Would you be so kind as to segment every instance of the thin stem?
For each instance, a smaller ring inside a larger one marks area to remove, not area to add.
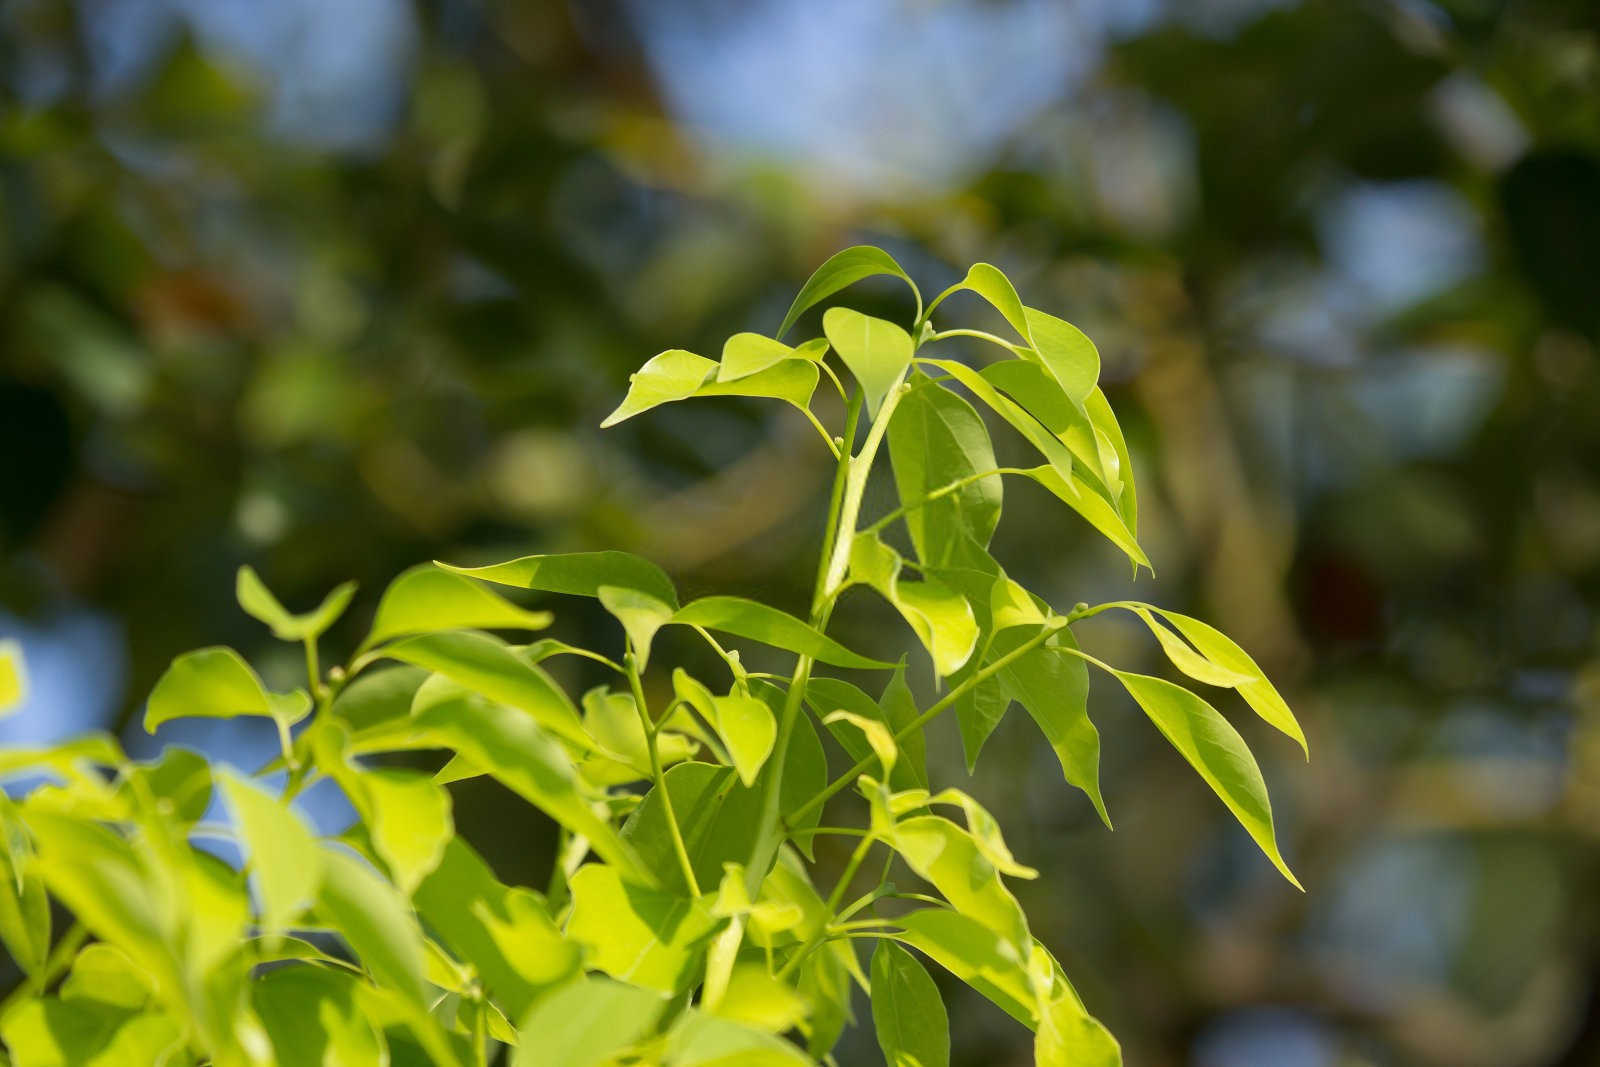
[[[903,377],[889,391],[873,422],[859,454],[849,459],[842,505],[836,528],[837,532],[820,595],[826,597],[836,591],[843,583],[848,567],[851,546],[855,533],[862,499],[872,466],[893,414],[905,392]]]
[[[473,1032],[473,1042],[474,1056],[478,1067],[488,1067],[489,1060],[487,1046],[487,1017],[488,1009],[480,991],[474,998],[476,1008]]]
[[[822,438],[830,454],[836,459],[840,457],[840,449],[835,443],[834,437],[826,429],[817,417],[806,407],[798,408],[806,417]]]
[[[825,600],[824,585],[834,546],[839,537],[838,523],[851,468],[849,454],[855,439],[864,402],[863,391],[858,388],[849,401],[844,440],[844,457],[838,462],[830,495],[829,509],[824,529],[824,538],[814,582],[814,592],[811,614],[814,621],[823,613]]]
[[[849,885],[854,879],[872,846],[876,841],[875,837],[869,834],[862,839],[854,850],[825,904],[825,909],[830,916],[836,911]],[[824,924],[787,960],[775,977],[781,982],[788,978],[799,965],[823,940],[830,930],[830,924]]]
[[[635,657],[631,647],[623,660],[638,715],[645,734],[652,781],[661,798],[670,837],[687,885],[692,895],[698,898],[700,890],[664,778],[656,740],[644,695]]]
[[[324,688],[321,676],[316,638],[308,636],[303,639],[310,690],[313,698],[317,698]]]
[[[1019,475],[1026,476],[1030,473],[1026,469],[1011,467],[999,467],[990,470],[966,476],[931,492],[918,499],[899,507],[888,513],[863,529],[862,533],[876,533],[909,513],[920,509],[936,500],[959,491],[967,486],[992,476],[1007,475]]]
[[[895,742],[900,742],[933,720],[979,684],[1041,645],[1051,636],[1066,625],[1066,620],[1059,616],[1047,622],[1038,634],[1002,657],[985,666],[951,690],[948,694],[895,733]],[[785,822],[792,824],[803,818],[849,785],[877,761],[876,754],[863,758],[842,775],[805,803],[785,816]]]
[[[692,625],[692,629],[696,631],[725,663],[736,680],[744,679],[749,676],[743,667],[737,654],[726,650],[707,629],[699,625]]]
[[[824,359],[819,359],[818,365],[833,383],[842,401],[848,405],[848,396],[841,380],[833,369]]]
[[[293,750],[293,742],[288,723],[281,717],[277,715],[272,715],[277,731],[278,737],[285,764],[289,769],[292,776],[301,770],[301,765]]]
[[[955,328],[948,330],[935,332],[927,338],[930,343],[959,337],[973,338],[986,341],[1004,348],[1015,354],[1027,350],[1025,346],[1010,342],[999,336],[985,331],[966,328]]]

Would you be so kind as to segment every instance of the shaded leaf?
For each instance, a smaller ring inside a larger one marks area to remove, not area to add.
[[[966,400],[917,372],[911,379],[912,389],[901,399],[888,426],[887,441],[899,499],[908,508],[944,486],[996,469],[997,465],[988,432],[980,416]],[[953,552],[952,541],[960,531],[982,546],[988,544],[998,523],[1002,505],[1002,478],[997,474],[977,480],[950,495],[913,507],[904,520],[917,556],[927,566],[949,564]]]
[[[12,1008],[0,1022],[0,1032],[16,1067],[126,1067],[131,1064],[160,1064],[183,1045],[183,1032],[177,1022],[165,1014],[132,1012],[114,1005],[84,1000],[67,1001],[51,997],[25,1001]]]
[[[879,722],[892,741],[894,734],[907,725],[916,714],[915,702],[908,704],[896,692],[894,700],[877,701],[853,684],[834,678],[814,677],[807,683],[806,700],[853,760],[859,761],[874,751],[859,725],[846,725],[853,720]],[[917,729],[895,744],[897,755],[895,766],[887,778],[892,788],[905,789],[927,786],[925,747],[922,731]],[[846,712],[852,720],[833,720],[832,713]],[[901,675],[898,671],[888,685],[894,688]]]
[[[692,978],[710,935],[723,921],[710,914],[708,898],[693,899],[624,882],[614,866],[589,863],[578,870],[569,881],[573,904],[566,926],[566,936],[587,948],[587,965],[621,980],[670,994],[680,992]]]
[[[1063,478],[1071,478],[1073,463],[1072,456],[1067,446],[1032,415],[1009,397],[1001,393],[982,375],[958,361],[938,359],[924,359],[920,361],[944,371],[979,398],[1038,449]]]
[[[881,940],[874,951],[871,969],[873,1020],[878,1042],[889,1067],[948,1067],[950,1056],[949,1019],[937,987],[919,962],[908,951],[891,941]]]
[[[388,1051],[381,1035],[368,1021],[357,1001],[355,977],[344,972],[306,964],[272,969],[250,984],[252,1004],[270,1039],[277,1067],[327,1067],[333,1065],[381,1064],[387,1060]]]

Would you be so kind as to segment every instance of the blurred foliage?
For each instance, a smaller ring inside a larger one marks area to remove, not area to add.
[[[1049,897],[1022,901],[1070,971],[1102,976],[1083,993],[1140,1064],[1589,1064],[1600,1058],[1600,872],[1600,640],[1600,14],[1586,0],[1408,0],[1047,5],[1016,0],[880,0],[860,4],[575,2],[286,3],[261,47],[224,19],[249,4],[9,1],[0,5],[0,623],[21,633],[37,704],[57,690],[30,642],[89,640],[81,615],[110,620],[94,716],[126,719],[173,654],[208,640],[261,648],[225,596],[235,567],[250,562],[297,608],[350,574],[364,581],[344,639],[354,643],[383,579],[413,562],[605,545],[658,558],[693,595],[711,563],[761,597],[799,605],[818,533],[791,519],[824,490],[826,467],[799,419],[729,402],[597,434],[630,369],[664,347],[707,348],[737,329],[772,330],[807,267],[861,237],[883,243],[935,290],[982,258],[1095,337],[1144,482],[1145,539],[1171,606],[1217,619],[1282,683],[1311,735],[1310,773],[1288,773],[1292,751],[1259,745],[1306,898],[1285,895],[1161,746],[1108,723],[1107,773],[1141,786],[1108,798],[1119,832],[1057,806],[1051,755],[1007,725],[971,788],[1008,826]],[[1127,570],[1019,489],[1000,554],[1027,561],[1030,588],[1121,594]],[[985,60],[985,32],[1034,19],[1050,91],[988,124],[972,121],[1034,67]],[[928,137],[950,170],[834,167],[794,131],[850,128],[893,163],[902,141]],[[541,830],[497,825],[494,797],[464,792],[460,825],[513,878],[551,845]],[[957,1055],[981,1064],[1026,1054],[1004,1018],[953,999]],[[318,80],[316,44],[361,62],[367,80]],[[1091,638],[1127,657],[1154,656],[1133,630],[1106,623]],[[41,703],[7,725],[47,730],[77,720]],[[903,101],[964,99],[972,108],[907,121]],[[852,107],[828,109],[801,90],[829,83],[860,93]],[[356,48],[338,18],[390,13]],[[844,12],[854,33],[802,33],[807,18]],[[907,27],[872,36],[869,11]],[[955,736],[932,746],[955,772]],[[881,618],[854,619],[866,647]]]

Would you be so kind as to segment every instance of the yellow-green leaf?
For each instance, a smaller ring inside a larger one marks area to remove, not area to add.
[[[237,827],[260,900],[261,926],[266,933],[279,933],[288,928],[296,917],[316,900],[322,869],[322,853],[312,832],[289,806],[254,783],[226,770],[218,773],[218,780]]]
[[[911,336],[898,325],[843,307],[832,307],[824,314],[823,325],[827,339],[862,387],[869,413],[875,415],[891,388],[896,387],[910,365],[914,350]]]
[[[177,657],[157,682],[147,702],[144,727],[151,732],[168,720],[187,717],[232,718],[241,715],[275,718],[290,726],[310,711],[310,699],[304,691],[296,690],[289,694],[270,694],[250,666],[233,649],[217,646],[194,651]]]
[[[424,634],[460,629],[505,629],[538,630],[548,626],[552,617],[549,612],[522,609],[473,581],[433,564],[421,564],[404,572],[389,585],[379,603],[370,633],[362,645],[366,648],[401,635]]]
[[[861,245],[847,248],[833,255],[816,270],[801,289],[785,316],[776,335],[780,339],[804,312],[832,294],[862,279],[877,275],[891,275],[903,279],[921,302],[916,285],[892,257],[878,247]]]

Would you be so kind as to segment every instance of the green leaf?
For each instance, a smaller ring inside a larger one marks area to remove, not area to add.
[[[545,729],[585,750],[593,745],[583,730],[576,709],[543,670],[520,659],[501,641],[485,634],[468,631],[454,631],[407,638],[384,647],[383,655],[441,674],[467,690],[523,712]]]
[[[918,815],[895,822],[882,836],[916,874],[933,884],[957,911],[992,928],[1013,944],[1020,946],[1028,942],[1027,923],[1020,907],[1002,881],[995,866],[981,850],[970,833],[942,816]]]
[[[1035,1064],[1039,1067],[1121,1067],[1122,1059],[1119,1044],[1099,1021],[1089,1015],[1058,964],[1037,941],[1033,947],[1031,967],[1039,1004],[1039,1018],[1035,1041]]]
[[[252,782],[224,769],[217,777],[236,824],[259,895],[262,927],[266,933],[279,933],[288,928],[293,920],[315,901],[322,876],[322,853],[312,832],[287,805]]]
[[[377,982],[397,991],[414,1003],[425,1003],[426,991],[423,939],[410,908],[395,889],[364,864],[338,848],[324,845],[321,851],[322,880],[318,906]]]
[[[1070,323],[1033,308],[1026,308],[1026,315],[1029,334],[1035,351],[1044,365],[1077,407],[1083,408],[1086,400],[1096,386],[1100,371],[1100,359],[1098,351],[1092,340]]]
[[[903,279],[917,295],[917,286],[892,257],[878,247],[861,245],[847,248],[833,255],[816,270],[801,289],[785,316],[776,336],[781,339],[804,312],[829,296],[857,281],[876,275],[892,275]]]
[[[346,582],[332,590],[317,608],[304,614],[294,614],[288,611],[267,588],[252,567],[242,566],[236,574],[236,600],[246,613],[269,626],[276,637],[286,641],[314,640],[327,630],[344,612],[357,590],[356,582]]]
[[[732,335],[725,342],[716,377],[717,382],[727,383],[763,371],[785,360],[795,358],[795,350],[786,344],[763,335],[749,332],[743,332]]]
[[[272,969],[250,984],[251,1002],[270,1039],[277,1067],[325,1067],[337,1064],[379,1064],[387,1062],[389,1053],[381,1033],[368,1021],[358,1003],[356,979],[347,973],[315,965],[303,964]]]
[[[875,751],[863,733],[864,727],[845,725],[856,720],[878,722],[890,737],[907,725],[917,712],[908,690],[901,696],[904,689],[903,672],[896,672],[890,681],[881,703],[850,683],[834,678],[812,677],[807,684],[806,700],[853,760],[859,761]],[[887,777],[892,788],[907,789],[928,786],[923,732],[919,729],[895,743],[897,752],[894,769]],[[851,716],[850,720],[830,720],[833,714],[842,711]]]
[[[13,960],[24,974],[31,975],[45,964],[49,950],[52,924],[48,896],[43,882],[34,868],[31,850],[27,844],[24,831],[11,801],[0,791],[0,899],[0,938]]]
[[[654,563],[631,553],[609,550],[583,553],[532,555],[493,565],[465,568],[442,564],[438,565],[455,573],[513,587],[580,596],[597,597],[602,586],[633,588],[677,608],[678,601],[676,591],[669,577]]]
[[[210,764],[201,754],[180,746],[167,745],[157,762],[137,765],[131,769],[120,791],[131,801],[136,800],[133,778],[137,778],[141,784],[138,788],[155,803],[159,812],[183,824],[191,824],[203,818],[210,805],[213,784]]]
[[[131,1012],[118,1006],[83,1000],[67,1001],[51,997],[24,1001],[9,1011],[0,1023],[0,1035],[11,1052],[15,1067],[126,1067],[133,1064],[162,1064],[182,1048],[184,1033],[175,1020],[163,1014]]]
[[[0,640],[0,718],[17,710],[27,698],[28,690],[27,672],[19,643],[14,640]]]
[[[965,598],[937,578],[929,577],[921,581],[907,581],[900,578],[903,560],[873,532],[863,531],[855,536],[850,557],[850,579],[873,587],[900,612],[931,656],[936,672],[942,677],[951,675],[966,663],[976,647],[980,634],[972,607]]]
[[[1086,662],[1048,643],[1028,652],[998,673],[1006,697],[1022,705],[1037,723],[1058,758],[1067,781],[1087,794],[1107,828],[1111,826],[1099,785],[1100,738],[1087,712],[1088,680]],[[995,660],[1018,648],[1036,633],[1028,627],[1013,627],[998,633],[988,653]],[[1069,634],[1062,630],[1054,640],[1075,647]]]
[[[355,734],[409,717],[416,692],[430,673],[421,668],[398,664],[381,668],[365,670],[346,685],[334,700],[330,709],[333,718],[343,723]]]
[[[1189,677],[1207,684],[1224,688],[1235,688],[1258,678],[1259,674],[1242,674],[1219,665],[1202,655],[1151,614],[1150,610],[1142,606],[1133,606],[1129,609],[1150,629],[1172,664]]]
[[[791,1044],[762,1030],[689,1008],[668,1033],[663,1064],[667,1067],[812,1067],[812,1062]]]
[[[806,1018],[808,1007],[806,999],[791,985],[770,973],[764,963],[746,962],[734,967],[725,993],[714,1006],[707,1009],[710,1013],[769,1033],[780,1034],[800,1024]]]
[[[572,907],[565,934],[588,949],[587,965],[624,981],[673,995],[683,990],[694,975],[711,933],[723,922],[709,911],[709,898],[688,898],[624,882],[615,867],[591,863],[579,868],[570,879]]]
[[[524,610],[467,578],[432,564],[421,564],[404,572],[389,585],[379,603],[371,630],[361,647],[368,648],[400,635],[433,633],[459,629],[510,629],[539,630],[548,626],[553,618],[549,612]]]
[[[426,772],[404,768],[363,768],[345,759],[347,737],[337,722],[329,721],[318,734],[316,752],[320,769],[337,781],[359,813],[371,839],[373,850],[389,871],[396,885],[407,895],[435,868],[454,833],[451,794]]]
[[[1309,760],[1309,750],[1303,731],[1287,704],[1252,658],[1226,635],[1203,621],[1170,610],[1146,606],[1172,623],[1212,665],[1239,678],[1233,685],[1250,706],[1262,719],[1298,743]]]
[[[597,591],[600,602],[623,626],[634,651],[639,672],[645,671],[655,633],[671,620],[674,608],[663,601],[633,588],[617,586],[602,586]]]
[[[695,396],[742,396],[783,400],[802,410],[807,410],[819,380],[820,372],[815,362],[802,358],[786,359],[758,372],[731,381],[715,380],[708,382],[696,392]]]
[[[900,940],[917,949],[1031,1029],[1037,1022],[1036,998],[1025,960],[1018,946],[987,925],[967,915],[941,908],[918,909],[896,919],[905,931]]]
[[[630,387],[623,401],[600,425],[607,428],[659,405],[691,397],[716,371],[718,366],[714,361],[685,350],[671,349],[654,356],[630,377]]]
[[[776,738],[777,726],[772,710],[763,702],[736,687],[725,696],[716,695],[678,667],[673,674],[674,691],[679,699],[687,702],[702,716],[721,739],[742,782],[747,786],[752,785],[771,752]]]
[[[911,379],[912,387],[896,408],[886,433],[899,500],[908,508],[943,487],[994,469],[997,465],[988,432],[980,416],[966,400],[916,372]],[[918,557],[928,567],[949,564],[955,539],[961,532],[981,545],[988,545],[1000,518],[1003,496],[1001,475],[984,477],[947,496],[921,504],[906,514],[905,523]]]
[[[678,610],[670,621],[677,624],[695,625],[753,640],[837,666],[859,669],[886,669],[894,665],[858,655],[791,615],[761,603],[734,596],[712,596],[699,599]]]
[[[988,263],[980,262],[971,266],[960,287],[977,294],[992,305],[1006,320],[1026,344],[1032,344],[1026,310],[1012,283],[999,269]]]
[[[1072,455],[1077,469],[1091,473],[1093,483],[1114,503],[1121,488],[1121,462],[1109,440],[1105,440],[1085,413],[1076,406],[1059,385],[1041,365],[1024,359],[1012,359],[991,364],[983,368],[981,376],[1011,398],[1064,444]]]
[[[823,325],[827,339],[862,387],[869,413],[875,416],[890,389],[899,384],[913,357],[914,347],[911,337],[899,325],[843,307],[832,307],[824,314]]]
[[[1267,790],[1260,770],[1243,739],[1214,708],[1192,692],[1159,678],[1114,670],[1115,674],[1161,732],[1206,781],[1286,879],[1298,888],[1302,888],[1281,856],[1277,846]]]
[[[185,717],[231,718],[242,715],[275,718],[287,726],[299,721],[311,708],[310,698],[303,690],[296,690],[288,694],[270,694],[250,666],[233,649],[217,646],[186,653],[176,658],[157,682],[148,700],[144,723],[147,731],[152,733],[164,722]]]
[[[944,371],[979,398],[1036,447],[1063,478],[1071,478],[1073,459],[1066,445],[1032,415],[1010,398],[1001,393],[982,375],[958,361],[938,359],[924,359],[920,361]]]
[[[879,1045],[889,1067],[948,1067],[950,1056],[949,1022],[946,1010],[936,985],[919,962],[908,951],[891,941],[880,940],[874,952],[871,969],[873,1019]]]
[[[591,975],[558,989],[541,1001],[519,1024],[519,1043],[511,1058],[512,1067],[599,1067],[612,1063],[616,1056],[651,1035],[668,1002],[655,991]]]
[[[152,993],[153,977],[137,965],[130,956],[119,948],[106,942],[95,942],[84,947],[73,961],[70,973],[62,982],[59,992],[63,1000],[92,1000],[132,1010],[144,1007]]]
[[[1128,530],[1137,536],[1138,524],[1137,496],[1131,459],[1122,430],[1112,409],[1102,390],[1097,386],[1089,395],[1085,403],[1085,410],[1098,434],[1111,444],[1113,452],[1117,458],[1122,488],[1118,500],[1118,510]]]
[[[478,854],[459,837],[448,842],[441,861],[417,888],[413,896],[418,911],[451,951],[474,968],[498,1003],[513,1017],[519,1017],[544,993],[579,972],[582,948],[564,938],[547,913],[541,899],[530,890],[501,883]]]
[[[534,719],[500,703],[458,698],[445,700],[418,711],[408,734],[395,734],[390,743],[393,748],[439,747],[453,750],[573,832],[587,838],[596,853],[610,863],[618,865],[635,878],[650,883],[655,876],[641,864],[632,849],[619,838],[606,819],[597,814],[588,797],[581,790],[578,774],[566,752]]]

